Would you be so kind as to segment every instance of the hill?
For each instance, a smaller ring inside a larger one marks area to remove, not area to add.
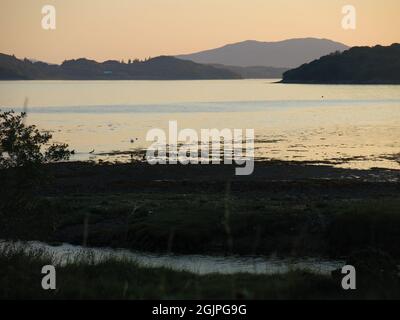
[[[180,59],[189,60],[199,63],[210,64],[217,64],[246,67],[253,66],[260,66],[280,68],[293,68],[314,60],[324,55],[337,51],[343,51],[350,48],[344,44],[325,39],[305,38],[301,39],[293,39],[276,42],[261,42],[252,40],[231,44],[218,48],[199,52],[193,54],[179,55],[175,56]]]
[[[18,59],[14,56],[0,54],[0,80],[175,80],[210,79],[239,79],[241,77],[232,71],[182,60],[173,57],[163,56],[158,57],[144,61],[136,61],[129,63],[124,63],[112,60],[101,63],[95,61],[82,58],[82,59],[64,61],[61,65],[54,65],[41,62],[33,62],[27,59],[22,60]]]
[[[245,79],[278,79],[282,78],[284,72],[288,71],[288,68],[279,68],[259,66],[244,67],[236,66],[229,66],[223,65],[215,64],[212,66],[219,68],[226,69],[224,70],[229,70],[239,75]]]
[[[342,53],[337,52],[323,57],[310,63],[303,65],[296,69],[290,70],[284,73],[282,82],[287,83],[300,83],[355,84],[400,84],[400,44],[395,44],[386,47],[382,46],[368,47],[354,47]]]

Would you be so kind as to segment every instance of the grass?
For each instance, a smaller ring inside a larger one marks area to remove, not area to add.
[[[52,258],[42,252],[34,251],[27,253],[20,250],[2,249],[0,253],[0,299],[176,299],[329,299],[389,299],[400,298],[400,286],[398,281],[395,287],[388,291],[383,282],[378,286],[367,286],[356,291],[348,292],[341,289],[340,280],[334,277],[318,275],[307,272],[293,271],[286,274],[276,275],[252,275],[248,274],[222,275],[217,274],[201,276],[185,272],[178,272],[163,268],[143,268],[132,262],[111,260],[96,264],[87,261],[81,262],[77,261],[71,264],[56,267],[57,275],[57,289],[53,291],[46,291],[41,288],[41,269],[44,265],[51,264]]]
[[[10,209],[0,204],[0,239],[38,240],[48,242],[67,242],[80,245],[122,247],[144,251],[201,254],[224,254],[298,256],[319,256],[345,259],[349,263],[356,266],[358,291],[344,292],[340,285],[341,275],[324,276],[296,271],[281,275],[253,275],[247,274],[202,276],[162,268],[154,269],[144,268],[130,262],[112,260],[98,264],[79,261],[57,268],[57,291],[47,292],[41,289],[41,267],[51,262],[52,258],[40,253],[4,252],[0,253],[0,298],[9,299],[222,299],[385,299],[400,298],[400,288],[397,266],[400,260],[399,242],[400,238],[400,201],[395,192],[383,195],[352,197],[333,192],[331,197],[318,194],[318,185],[315,192],[288,192],[268,190],[242,192],[226,189],[195,190],[180,188],[169,190],[154,189],[133,193],[97,193],[37,196]]]
[[[339,258],[346,257],[356,251],[371,247],[384,251],[396,258],[400,259],[400,249],[397,245],[400,239],[400,200],[393,198],[348,200],[322,200],[249,198],[230,195],[228,201],[224,194],[175,194],[155,193],[137,194],[78,195],[65,197],[43,198],[30,205],[20,217],[16,211],[11,218],[8,214],[0,230],[0,238],[66,242],[96,246],[110,246],[157,252],[226,254],[231,253],[250,255],[255,254],[271,254],[301,256],[325,256]]]

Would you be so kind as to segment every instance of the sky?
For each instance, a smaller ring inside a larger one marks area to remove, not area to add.
[[[245,40],[276,41],[293,38],[312,37],[329,39],[345,43],[350,46],[361,45],[387,45],[400,41],[400,0],[394,0],[239,0],[0,0],[0,52],[54,63],[59,63],[66,59],[84,57],[100,61],[111,59],[122,60],[189,53],[195,52]],[[356,30],[343,30],[341,22],[343,17],[342,6],[352,4],[356,8],[357,18]],[[44,30],[41,25],[42,17],[41,8],[47,4],[56,7],[56,30]]]

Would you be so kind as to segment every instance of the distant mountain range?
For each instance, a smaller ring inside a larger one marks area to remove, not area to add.
[[[400,44],[394,44],[390,46],[360,47],[354,47],[342,53],[334,53],[323,57],[310,63],[302,65],[298,68],[288,71],[283,76],[282,83],[302,83],[335,84],[400,84]]]
[[[218,48],[191,54],[177,55],[177,58],[204,64],[217,64],[221,65],[247,67],[258,66],[280,68],[294,68],[333,52],[347,50],[349,47],[344,44],[325,39],[307,38],[301,39],[293,39],[275,42],[261,42],[252,40],[231,44]]]
[[[213,64],[214,67],[232,71],[236,74],[240,75],[243,79],[281,79],[284,72],[288,71],[288,68],[279,68],[259,66],[248,67],[232,66],[223,65],[217,64]]]
[[[396,44],[388,49],[379,46],[372,48],[363,47],[350,49],[344,44],[325,39],[304,38],[272,42],[246,41],[188,55],[168,56],[162,56],[142,61],[137,60],[127,63],[111,60],[102,63],[84,58],[64,61],[61,65],[51,64],[35,60],[25,59],[21,60],[7,54],[0,54],[0,80],[152,80],[190,80],[203,79],[282,78],[285,73],[284,82],[332,83],[337,82],[361,82],[365,81],[374,82],[397,81],[397,76],[387,61],[396,64],[398,60],[396,56]]]
[[[42,62],[33,62],[27,59],[21,60],[9,55],[0,54],[0,80],[175,80],[218,79],[240,79],[241,76],[229,70],[208,65],[204,65],[189,61],[185,61],[172,57],[162,56],[144,61],[136,61],[129,63],[124,63],[112,60],[101,63],[91,60],[86,59],[68,60],[59,65],[49,64]]]

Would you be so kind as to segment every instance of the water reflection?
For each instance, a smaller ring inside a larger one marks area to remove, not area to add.
[[[297,85],[277,84],[269,80],[219,81],[23,81],[13,82],[5,81],[0,83],[0,105],[23,108],[24,97],[29,97],[29,122],[52,131],[56,140],[68,143],[77,152],[73,160],[131,161],[131,152],[148,147],[149,143],[145,141],[146,131],[155,127],[167,130],[169,120],[177,120],[180,129],[187,128],[198,130],[205,128],[254,128],[256,133],[255,154],[257,160],[269,160],[310,161],[344,167],[364,169],[374,167],[400,169],[399,159],[400,143],[400,86],[324,85]]]

